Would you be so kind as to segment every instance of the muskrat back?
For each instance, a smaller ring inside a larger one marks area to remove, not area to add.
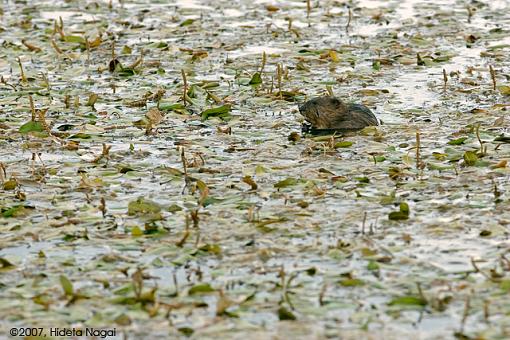
[[[313,128],[318,129],[356,130],[362,129],[367,126],[379,125],[377,119],[370,109],[363,105],[346,103],[335,97],[324,96],[312,99],[299,106],[300,113],[304,116],[306,121],[311,124]]]

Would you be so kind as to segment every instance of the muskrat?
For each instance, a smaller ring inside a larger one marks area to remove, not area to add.
[[[314,131],[328,130],[351,131],[363,129],[364,127],[378,125],[377,119],[370,109],[363,105],[357,104],[345,103],[336,97],[324,96],[312,99],[299,106],[299,110]],[[303,125],[303,132],[309,132],[310,128]]]

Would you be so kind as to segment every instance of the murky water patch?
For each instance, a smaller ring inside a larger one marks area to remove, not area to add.
[[[423,108],[436,102],[439,99],[437,93],[430,90],[427,84],[429,81],[429,76],[425,74],[417,72],[415,73],[405,72],[398,76],[387,88],[401,103],[406,103],[408,107]]]
[[[69,21],[76,20],[95,20],[96,18],[94,15],[83,12],[71,11],[42,11],[40,12],[41,18],[48,20],[54,20],[58,21],[61,17],[62,19],[63,20]]]
[[[223,11],[224,15],[228,17],[240,17],[246,14],[243,11],[235,9],[236,8],[224,8]]]
[[[174,5],[178,7],[178,8],[187,9],[211,10],[213,10],[212,6],[207,6],[211,3],[207,1],[187,0],[177,0]]]
[[[229,53],[229,57],[234,58],[238,58],[251,55],[261,55],[265,52],[268,55],[280,55],[289,51],[283,48],[275,47],[260,45],[251,45],[245,47],[238,51],[233,51]]]
[[[21,261],[24,259],[28,260],[27,258],[30,256],[36,256],[39,251],[43,251],[53,246],[53,242],[34,242],[28,244],[12,247],[7,247],[0,250],[0,256],[8,258],[12,258]]]

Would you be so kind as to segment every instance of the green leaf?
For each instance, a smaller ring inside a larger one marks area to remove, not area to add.
[[[64,292],[66,295],[70,296],[74,295],[74,291],[73,286],[69,279],[65,276],[64,275],[60,275],[60,282]]]
[[[498,89],[502,95],[510,95],[510,86],[506,85],[500,85],[502,86],[498,86]]]
[[[312,267],[305,269],[305,272],[310,276],[314,276],[317,272],[317,268],[315,267]]]
[[[503,291],[508,292],[510,292],[510,279],[506,279],[508,280],[502,280],[500,283],[500,287]]]
[[[129,202],[128,207],[128,215],[133,215],[150,213],[155,214],[160,212],[161,210],[161,206],[157,203],[147,199],[141,197],[137,199],[137,200]]]
[[[423,306],[427,305],[427,301],[424,299],[420,297],[414,296],[403,296],[395,298],[388,303],[391,306],[395,305],[412,306]]]
[[[255,174],[258,175],[262,175],[268,172],[268,168],[267,170],[264,166],[260,165],[257,165],[255,169]]]
[[[20,133],[39,132],[43,132],[44,130],[44,128],[40,122],[36,121],[30,121],[20,126],[19,131]]]
[[[111,302],[115,304],[126,305],[134,305],[138,302],[136,298],[134,297],[123,296],[119,296],[112,299],[111,298]]]
[[[193,24],[193,22],[196,20],[192,19],[188,19],[184,20],[183,22],[181,22],[179,26],[182,27],[187,26]]]
[[[375,261],[371,260],[371,262],[370,260],[367,266],[367,269],[370,271],[376,271],[380,269],[380,268],[379,264]]]
[[[181,327],[177,329],[178,331],[184,335],[189,337],[190,336],[194,333],[194,329],[193,329],[189,327]]]
[[[249,85],[251,78],[244,77],[241,77],[237,78],[237,81],[238,85],[245,86]]]
[[[452,58],[448,55],[441,55],[443,56],[436,57],[432,60],[437,63],[449,61]]]
[[[217,255],[221,254],[221,248],[219,245],[215,244],[205,244],[199,248],[199,250],[213,254]]]
[[[160,42],[156,43],[155,47],[158,48],[164,48],[168,47],[168,44],[165,42]]]
[[[262,83],[262,81],[261,74],[258,72],[256,72],[252,77],[250,81],[249,82],[250,85],[257,85]]]
[[[168,211],[172,213],[180,211],[184,210],[183,209],[182,207],[176,204],[174,204],[170,205],[167,209],[167,211]]]
[[[409,214],[410,212],[408,204],[404,202],[400,203],[399,211],[389,213],[388,218],[391,220],[406,220],[409,218]]]
[[[146,117],[142,117],[144,118],[137,120],[133,122],[133,125],[136,127],[142,127],[142,128],[146,127],[149,122],[149,121]]]
[[[206,283],[201,283],[203,284],[198,284],[190,288],[188,292],[188,295],[192,295],[196,294],[207,293],[215,292],[215,289],[210,286],[210,284]]]
[[[487,237],[491,235],[493,233],[490,230],[484,229],[480,231],[479,235],[482,237]]]
[[[462,137],[448,141],[448,144],[451,145],[460,145],[465,143],[463,142],[469,138],[467,137]]]
[[[142,230],[138,226],[134,226],[131,230],[131,235],[136,237],[141,236],[144,234]]]
[[[16,189],[16,188],[18,185],[18,184],[17,180],[13,179],[11,179],[9,180],[4,182],[3,187],[4,190],[9,191]]]
[[[108,68],[110,72],[117,72],[121,70],[122,70],[122,66],[121,62],[117,59],[114,59],[110,60]]]
[[[85,133],[77,133],[69,137],[71,139],[89,139],[93,137],[89,134]]]
[[[400,210],[401,212],[409,214],[410,210],[408,204],[404,202],[400,203]]]
[[[118,72],[120,76],[129,77],[129,76],[133,76],[135,73],[134,69],[128,68],[124,68],[123,66]]]
[[[364,280],[351,278],[352,279],[345,279],[340,281],[339,284],[345,287],[350,287],[361,286],[365,284]]]
[[[295,320],[297,319],[295,315],[290,311],[286,308],[282,306],[278,310],[278,316],[279,320]]]
[[[310,69],[303,61],[299,61],[296,65],[296,69],[302,71],[309,72],[310,70]]]
[[[73,129],[77,126],[76,125],[70,124],[62,124],[57,127],[57,130],[62,131],[68,131]]]
[[[191,85],[187,92],[187,96],[190,98],[197,98],[200,96],[205,94],[205,91],[199,86],[195,84],[194,84],[192,85]]]
[[[287,178],[274,184],[274,187],[280,189],[278,188],[283,188],[295,185],[298,183],[298,180],[294,178],[288,177],[290,178]]]
[[[466,165],[471,166],[475,165],[475,164],[478,159],[478,157],[474,151],[466,151],[463,156],[464,161]]]
[[[66,35],[64,38],[64,41],[71,43],[75,43],[86,44],[85,39],[81,36],[70,35]]]
[[[128,55],[132,53],[132,48],[130,46],[126,45],[124,45],[121,51],[121,54],[126,54]]]
[[[231,118],[230,110],[231,110],[231,104],[227,104],[222,106],[205,110],[201,113],[202,120],[206,120],[211,117],[218,117],[222,119],[223,120],[227,120]]]
[[[160,103],[159,109],[162,111],[173,111],[185,109],[185,106],[181,103]]]
[[[203,206],[206,207],[210,205],[220,203],[226,201],[223,199],[216,198],[214,197],[209,196],[205,198],[202,203]]]
[[[335,144],[334,148],[347,148],[353,145],[353,142],[349,141],[341,141],[336,143]]]
[[[22,205],[16,205],[14,206],[6,209],[6,210],[2,212],[2,216],[6,218],[15,217],[20,217],[28,215],[28,209],[27,209]]]
[[[124,166],[119,169],[119,173],[124,174],[125,174],[132,171],[136,171],[136,170],[128,166]]]
[[[220,83],[216,81],[208,81],[203,84],[203,85],[199,86],[203,89],[208,89],[218,87],[220,86]]]
[[[431,170],[436,170],[441,171],[448,170],[456,168],[455,167],[451,165],[445,165],[434,163],[428,162],[427,164],[427,168]]]
[[[7,269],[14,268],[15,266],[15,265],[11,263],[11,262],[4,258],[0,257],[0,268],[3,269]]]

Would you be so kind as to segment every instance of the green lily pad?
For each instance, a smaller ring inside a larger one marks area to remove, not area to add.
[[[149,213],[154,213],[152,214],[159,213],[162,209],[162,207],[157,203],[148,199],[146,199],[141,197],[137,199],[137,200],[129,202],[128,207],[128,215],[133,215]]]
[[[60,275],[59,279],[63,290],[66,295],[71,296],[75,293],[74,292],[73,286],[69,279],[65,276],[64,275]]]
[[[205,110],[201,113],[202,120],[206,120],[210,118],[211,117],[218,117],[222,119],[223,120],[229,120],[231,117],[230,110],[231,112],[231,106],[230,104],[226,104],[218,107]]]
[[[278,316],[279,320],[287,320],[292,321],[297,319],[297,318],[291,311],[286,308],[282,306],[278,310]]]
[[[64,40],[65,42],[74,43],[86,44],[85,38],[81,36],[71,35],[66,35],[64,38]]]
[[[464,161],[466,165],[471,166],[475,165],[478,159],[476,152],[472,151],[466,151],[463,156]]]
[[[409,218],[409,214],[410,212],[409,207],[407,203],[402,202],[399,207],[399,211],[397,211],[389,213],[388,218],[391,220],[406,220]]]
[[[361,286],[365,284],[365,282],[364,281],[360,279],[356,279],[352,278],[353,279],[344,279],[339,282],[340,285],[346,287],[350,287]]]
[[[39,121],[30,121],[20,126],[19,131],[21,133],[26,134],[24,133],[35,132],[41,132],[45,131],[44,127],[42,125]]]
[[[279,189],[295,185],[298,183],[298,180],[294,178],[288,177],[290,178],[287,178],[274,184],[274,187]]]
[[[413,296],[403,296],[392,299],[388,304],[388,305],[393,306],[397,305],[404,306],[419,306],[421,307],[427,305],[427,301],[421,297]]]
[[[250,85],[257,85],[262,83],[261,73],[257,72],[255,73],[254,73],[250,81],[249,82]]]
[[[188,19],[187,19],[181,22],[179,25],[181,27],[187,26],[193,24],[193,23],[195,20],[190,18]]]
[[[448,144],[451,145],[459,145],[464,144],[464,143],[466,139],[467,141],[468,137],[462,137],[448,141]]]
[[[208,293],[215,292],[216,290],[209,285],[211,284],[206,283],[202,283],[194,286],[189,289],[188,294],[190,295]]]
[[[347,148],[352,146],[353,144],[353,142],[349,141],[342,141],[335,143],[335,148]]]

